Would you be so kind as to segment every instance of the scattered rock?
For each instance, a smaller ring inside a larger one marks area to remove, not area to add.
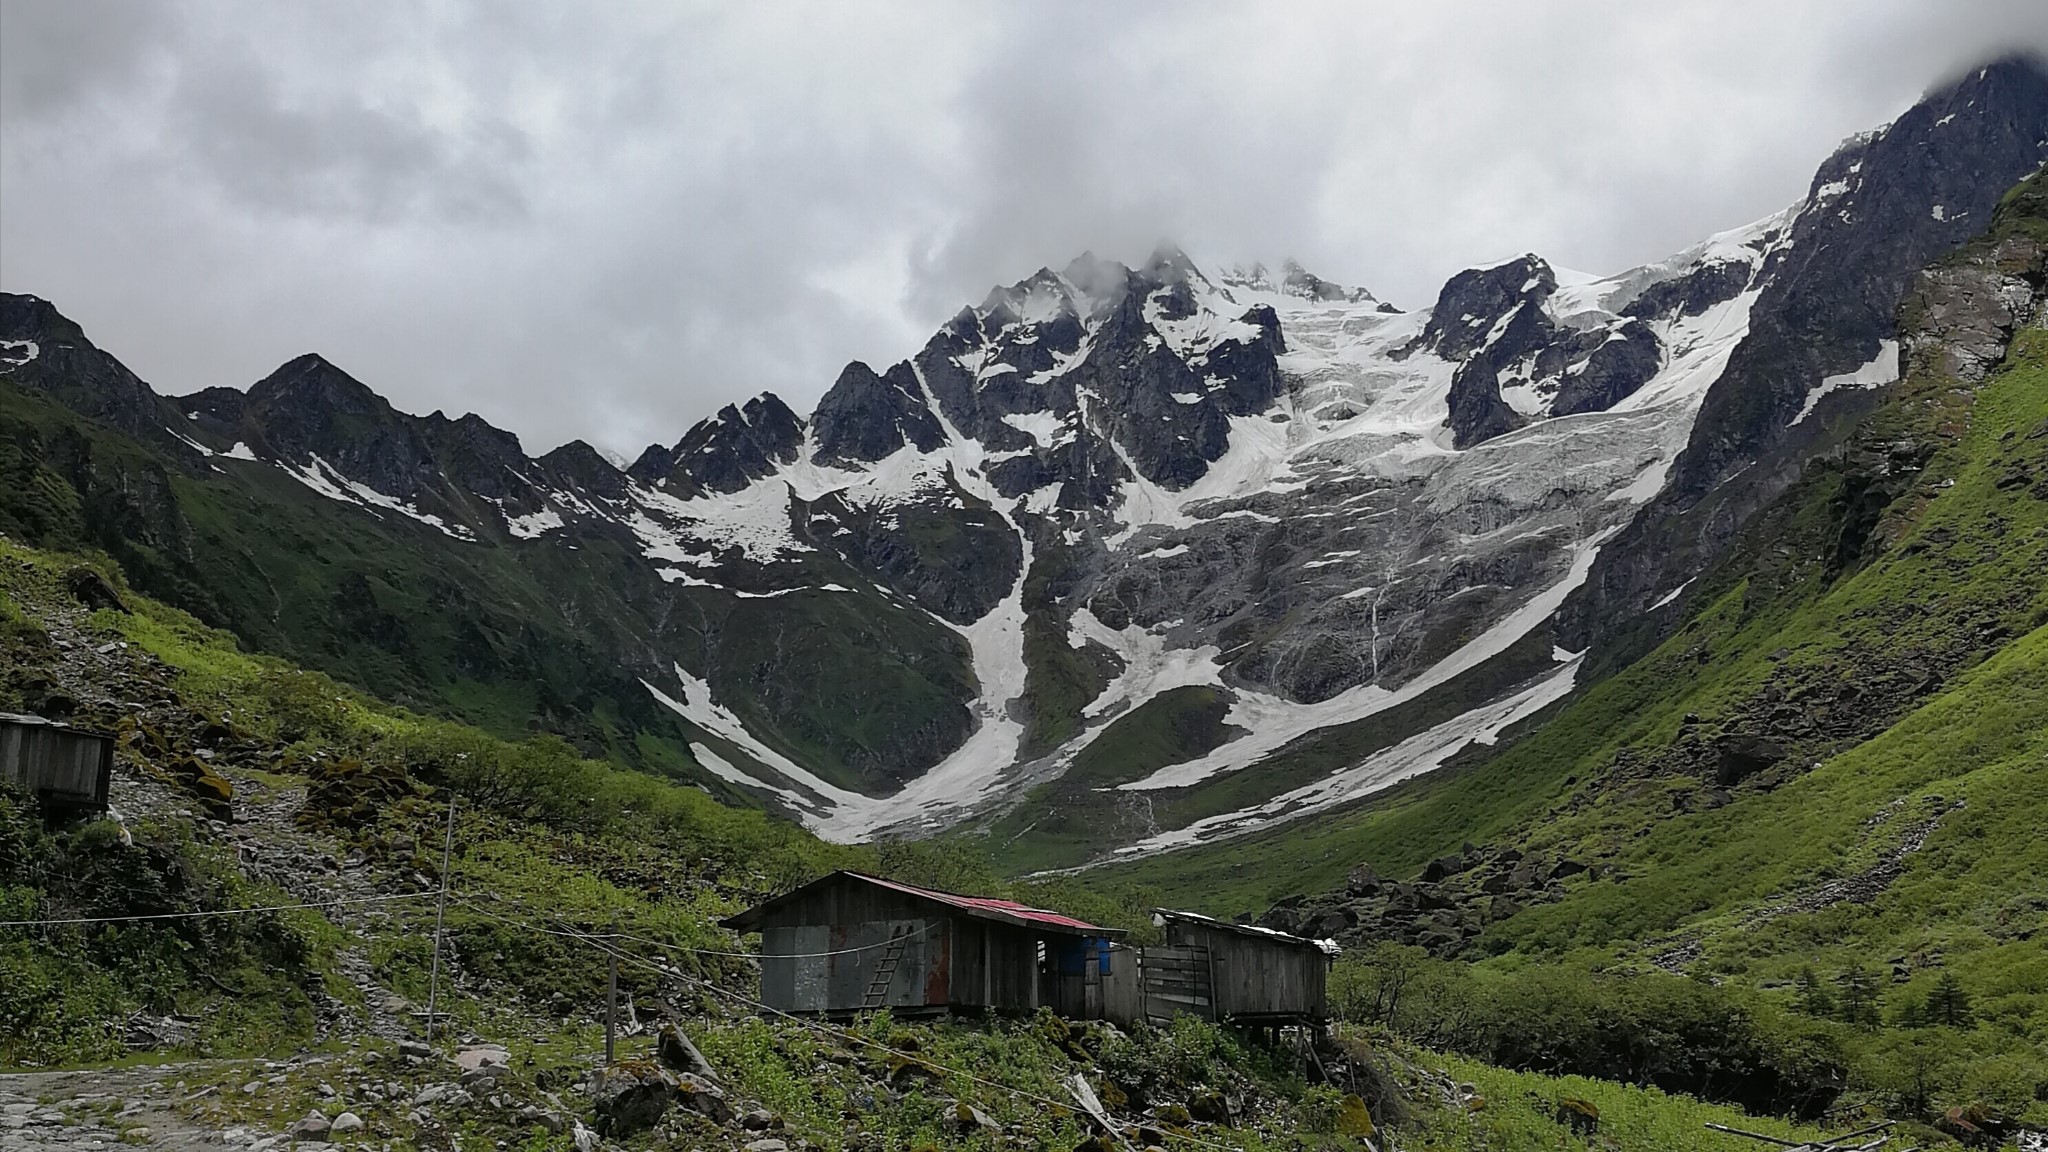
[[[1590,1102],[1577,1097],[1564,1097],[1559,1099],[1554,1116],[1555,1121],[1582,1135],[1589,1135],[1597,1131],[1599,1122],[1599,1109]]]
[[[990,1116],[976,1107],[963,1101],[955,1102],[953,1120],[955,1130],[963,1136],[978,1131],[999,1135],[1002,1131],[1002,1126]]]
[[[491,1044],[466,1045],[457,1051],[453,1060],[463,1072],[472,1072],[488,1067],[509,1068],[510,1053],[503,1046]]]
[[[653,1127],[679,1100],[679,1077],[651,1062],[634,1060],[620,1062],[592,1073],[590,1088],[600,1133],[608,1137],[629,1135]]]
[[[676,1072],[696,1077],[716,1084],[718,1078],[703,1055],[675,1024],[665,1024],[659,1030],[656,1047],[657,1060],[664,1066]]]
[[[288,1126],[287,1133],[297,1140],[309,1140],[324,1141],[332,1130],[332,1124],[329,1119],[316,1111]]]
[[[365,1121],[353,1111],[344,1111],[332,1120],[330,1132],[337,1135],[358,1131],[365,1127]]]
[[[528,1105],[520,1111],[519,1117],[522,1121],[542,1129],[552,1135],[560,1135],[565,1129],[564,1121],[559,1115],[543,1110],[533,1105]]]

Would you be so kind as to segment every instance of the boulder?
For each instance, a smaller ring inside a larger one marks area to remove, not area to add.
[[[559,1135],[566,1129],[563,1120],[559,1115],[529,1104],[518,1113],[519,1117],[522,1121],[542,1129],[551,1135]]]
[[[979,1131],[998,1136],[1003,1130],[1001,1125],[986,1113],[974,1106],[963,1101],[956,1101],[953,1110],[952,1123],[956,1133],[965,1136]]]
[[[1361,1096],[1353,1094],[1345,1096],[1339,1109],[1336,1128],[1340,1135],[1362,1138],[1370,1140],[1378,1134],[1367,1106]]]
[[[620,1062],[592,1073],[590,1088],[599,1134],[615,1138],[646,1130],[657,1124],[680,1100],[679,1077],[651,1062],[634,1060]]]
[[[67,587],[73,596],[88,607],[94,609],[109,609],[126,614],[128,610],[118,593],[109,581],[96,570],[82,566],[73,569],[67,576]]]
[[[365,1127],[365,1121],[352,1111],[344,1111],[333,1119],[330,1130],[331,1134],[339,1135],[358,1131]]]
[[[705,1081],[716,1083],[718,1078],[706,1059],[685,1034],[675,1024],[665,1024],[659,1030],[656,1046],[656,1058],[661,1065],[677,1073],[694,1076]]]
[[[1377,894],[1381,886],[1381,881],[1369,863],[1362,863],[1351,870],[1347,878],[1346,893],[1351,896],[1360,897]]]
[[[1723,786],[1739,783],[1776,764],[1786,756],[1786,750],[1770,739],[1753,735],[1734,735],[1721,738],[1717,743],[1716,783]]]
[[[1433,883],[1462,872],[1467,868],[1463,856],[1453,853],[1433,860],[1426,865],[1421,877],[1424,882]]]
[[[722,1089],[715,1084],[694,1075],[680,1074],[674,1076],[676,1096],[681,1105],[716,1123],[723,1124],[732,1120],[733,1112]],[[772,1126],[779,1129],[782,1123],[780,1117],[771,1117]]]
[[[1558,1101],[1554,1115],[1555,1121],[1582,1135],[1589,1135],[1597,1131],[1599,1123],[1599,1110],[1594,1104],[1581,1098],[1563,1097]]]
[[[1228,1123],[1230,1110],[1227,1101],[1222,1093],[1214,1089],[1204,1089],[1191,1096],[1186,1109],[1193,1119],[1211,1123]]]
[[[303,1118],[288,1126],[287,1133],[296,1140],[307,1141],[325,1141],[333,1128],[327,1117],[317,1112],[310,1112]]]

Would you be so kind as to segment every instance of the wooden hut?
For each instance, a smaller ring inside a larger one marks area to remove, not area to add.
[[[1319,1025],[1327,1019],[1326,980],[1336,945],[1249,925],[1230,923],[1191,912],[1157,909],[1153,919],[1165,932],[1165,943],[1135,950],[1137,963],[1115,970],[1106,990],[1109,1018],[1125,1024],[1139,1019],[1162,1021],[1182,1012],[1245,1026]]]
[[[114,742],[110,737],[77,729],[38,716],[0,713],[0,782],[35,795],[52,814],[105,811],[114,756]]]
[[[969,1011],[1030,1012],[1044,1005],[1075,1019],[1102,1016],[1102,979],[1113,966],[1110,942],[1124,933],[1011,901],[960,895],[916,887],[850,871],[840,871],[722,921],[731,930],[761,933],[761,997],[769,1007],[796,1014],[843,1015],[886,1007],[899,1014]]]

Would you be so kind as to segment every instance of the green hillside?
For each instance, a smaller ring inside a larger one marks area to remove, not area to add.
[[[965,736],[974,686],[967,645],[921,611],[881,596],[797,592],[765,600],[663,584],[638,557],[636,543],[612,533],[586,533],[572,546],[504,537],[461,542],[405,516],[382,516],[326,498],[268,464],[201,455],[162,436],[163,444],[85,418],[40,394],[0,381],[0,534],[43,548],[104,551],[134,586],[232,632],[245,644],[327,673],[402,706],[452,717],[513,739],[535,730],[560,734],[586,753],[655,773],[690,778],[739,803],[753,800],[698,766],[688,744],[710,739],[650,696],[640,678],[663,679],[677,660],[720,687],[718,697],[767,739],[835,784],[870,788]],[[805,581],[865,587],[832,557]],[[712,740],[726,760],[752,766],[745,751]]]

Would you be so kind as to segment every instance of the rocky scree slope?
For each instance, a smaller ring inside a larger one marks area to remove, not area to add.
[[[511,730],[536,722],[621,759],[785,808],[836,839],[931,830],[983,814],[1016,867],[1073,863],[1112,848],[1161,849],[1228,837],[1332,806],[1416,775],[1554,705],[1578,684],[1587,608],[1554,635],[1549,621],[1583,583],[1660,551],[1640,522],[1670,518],[1667,473],[1701,437],[1783,441],[1790,459],[1869,400],[1858,384],[1883,378],[1890,311],[1910,270],[1978,230],[1999,190],[2040,162],[2048,77],[2016,60],[1979,71],[1829,160],[1802,203],[1658,263],[1602,279],[1562,271],[1531,255],[1453,276],[1430,309],[1410,314],[1292,267],[1205,271],[1169,249],[1136,268],[1085,256],[964,307],[914,355],[881,371],[850,364],[807,419],[770,395],[728,408],[620,470],[580,443],[534,458],[479,418],[408,417],[317,355],[299,358],[252,387],[159,398],[40,299],[0,301],[4,334],[10,533],[106,547],[147,586],[252,639],[407,699]],[[1786,395],[1765,419],[1725,399],[1760,372]],[[1601,618],[1670,610],[1683,597],[1660,582]],[[1803,332],[1821,332],[1813,349],[1765,354]]]

